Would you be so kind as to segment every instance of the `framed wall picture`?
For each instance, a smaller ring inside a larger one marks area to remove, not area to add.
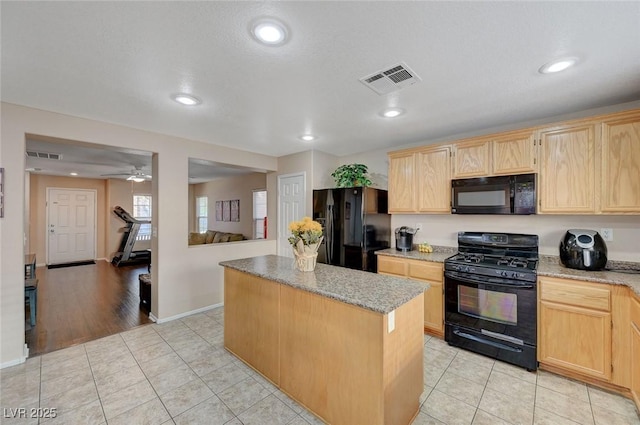
[[[222,201],[216,201],[215,204],[215,213],[216,215],[215,220],[218,221],[222,221],[223,219],[223,208]]]
[[[239,200],[231,200],[230,203],[230,220],[233,222],[238,222],[240,221],[239,212]]]
[[[230,201],[226,200],[228,201],[222,201],[223,203],[223,221],[230,221]]]

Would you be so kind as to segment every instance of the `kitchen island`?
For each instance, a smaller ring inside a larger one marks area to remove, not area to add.
[[[314,272],[297,272],[292,258],[269,255],[219,263],[225,268],[225,317],[224,340],[225,347],[327,423],[336,424],[410,424],[419,410],[419,398],[423,390],[423,298],[424,286],[405,279],[319,264]]]

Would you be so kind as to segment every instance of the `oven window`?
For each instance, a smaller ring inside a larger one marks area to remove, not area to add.
[[[457,206],[506,206],[505,190],[493,190],[491,191],[480,191],[458,192],[457,197]]]
[[[517,294],[498,292],[458,285],[458,312],[467,315],[500,323],[517,325]]]

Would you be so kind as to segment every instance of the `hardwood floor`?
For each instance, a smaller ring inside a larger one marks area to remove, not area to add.
[[[139,307],[139,297],[138,274],[147,273],[147,265],[139,265],[116,267],[106,261],[99,261],[95,264],[53,269],[38,267],[36,271],[38,281],[36,326],[30,328],[27,317],[25,338],[30,350],[30,356],[42,354],[121,332],[143,324],[152,323],[146,312]]]

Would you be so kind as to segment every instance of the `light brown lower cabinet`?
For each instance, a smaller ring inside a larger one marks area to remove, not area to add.
[[[378,273],[404,277],[408,278],[429,284],[429,288],[425,290],[424,299],[424,327],[427,332],[434,335],[444,337],[444,297],[443,274],[443,264],[434,262],[408,259],[383,255],[378,255]]]
[[[623,285],[594,283],[576,280],[547,277],[538,277],[538,360],[541,368],[575,379],[615,391],[628,396],[635,391],[635,399],[639,409],[640,376],[640,304],[634,299],[630,288]],[[634,301],[636,310],[635,325],[633,319]]]
[[[419,398],[423,390],[423,331],[420,320],[423,314],[423,295],[421,294],[394,310],[394,317],[363,308],[225,267],[225,313],[224,344],[226,348],[270,380],[285,393],[329,423],[339,425],[403,425],[411,423],[420,410]]]
[[[630,314],[631,318],[630,323],[630,334],[631,341],[630,345],[631,357],[631,387],[630,389],[637,408],[640,412],[640,296],[632,294],[630,301]]]
[[[542,364],[553,366],[573,372],[607,381],[611,379],[612,339],[611,312],[611,294],[607,285],[595,285],[584,282],[552,278],[539,278],[538,334],[538,361]]]

